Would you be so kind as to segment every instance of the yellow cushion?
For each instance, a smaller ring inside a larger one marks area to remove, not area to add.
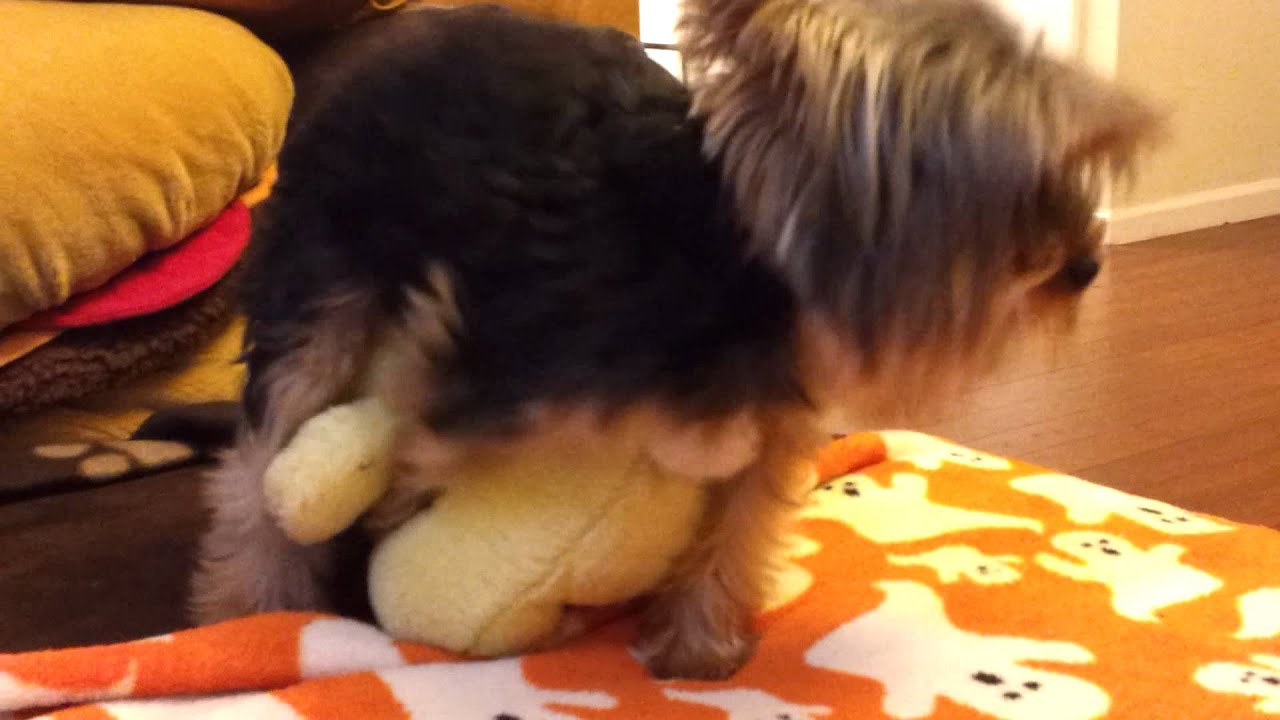
[[[73,294],[97,286],[150,250],[169,246],[200,227],[257,180],[274,159],[282,141],[293,92],[290,74],[277,54],[242,27],[220,16],[182,8],[96,3],[5,0],[0,3],[0,289],[0,327],[63,302]]]

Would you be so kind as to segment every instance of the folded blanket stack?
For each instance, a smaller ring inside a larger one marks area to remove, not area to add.
[[[123,443],[149,413],[150,400],[231,399],[235,394],[234,369],[213,393],[179,393],[173,398],[125,396],[126,387],[154,392],[158,378],[207,357],[233,323],[231,271],[248,241],[249,214],[239,197],[266,174],[281,146],[293,94],[292,76],[278,54],[233,20],[193,9],[134,4],[14,0],[0,3],[0,83],[6,98],[0,109],[0,264],[0,460],[8,470],[0,480],[0,494],[66,480],[67,460],[81,457],[88,469],[77,475],[100,480],[121,475],[121,468],[168,463],[179,454],[178,448],[134,447],[99,455],[74,450],[89,443]]]
[[[236,366],[242,323],[237,316],[238,262],[247,245],[250,229],[249,208],[238,200],[193,236],[163,250],[147,254],[102,285],[0,332],[0,348],[12,348],[0,357],[0,452],[9,469],[0,480],[0,495],[37,490],[71,482],[101,482],[184,463],[200,455],[200,449],[177,443],[132,439],[132,435],[156,409],[177,405],[234,401],[243,372]]]
[[[244,205],[236,202],[197,234],[167,249],[148,254],[99,287],[72,297],[67,303],[29,318],[4,332],[28,336],[48,335],[48,340],[22,354],[14,353],[0,368],[0,418],[14,418],[62,402],[83,398],[180,363],[190,352],[224,328],[234,312],[234,278],[228,276],[246,246],[249,234],[249,213]]]

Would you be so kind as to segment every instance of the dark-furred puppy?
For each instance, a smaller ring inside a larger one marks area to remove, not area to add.
[[[406,419],[394,489],[370,518],[391,528],[469,457],[535,443],[615,442],[647,454],[666,470],[708,483],[715,499],[701,536],[647,608],[637,648],[654,675],[717,679],[733,672],[752,652],[749,619],[766,591],[779,532],[809,487],[798,466],[822,440],[827,421],[868,421],[947,394],[990,363],[1010,338],[1032,325],[1060,326],[1099,269],[1095,207],[1108,174],[1127,166],[1155,119],[1140,101],[1024,41],[1016,27],[978,0],[685,0],[681,42],[690,75],[687,89],[649,60],[636,42],[620,32],[533,20],[493,8],[420,11],[368,24],[335,55],[294,122],[279,161],[280,179],[254,231],[248,295],[246,422],[209,486],[214,522],[204,541],[192,599],[202,621],[280,608],[323,608],[329,601],[332,547],[293,545],[279,531],[264,506],[261,477],[271,458],[306,419],[355,394],[375,355],[388,363],[381,384]]]

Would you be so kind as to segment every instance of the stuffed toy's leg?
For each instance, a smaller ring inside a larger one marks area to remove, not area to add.
[[[391,470],[391,453],[397,425],[394,416],[378,397],[368,397],[358,401],[333,407],[305,423],[284,450],[276,456],[266,471],[263,482],[268,510],[288,537],[297,543],[307,545],[326,541],[349,527],[386,492]]]

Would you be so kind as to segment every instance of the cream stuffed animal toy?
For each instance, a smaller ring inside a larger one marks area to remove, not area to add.
[[[369,572],[369,595],[378,622],[394,636],[480,657],[509,654],[537,647],[560,631],[567,606],[601,606],[618,604],[654,589],[692,539],[702,515],[705,489],[698,483],[666,473],[638,450],[630,459],[604,448],[579,447],[572,453],[537,450],[467,466],[464,479],[451,483],[435,502],[381,540],[374,549]],[[388,489],[392,440],[397,429],[394,414],[375,396],[334,407],[306,423],[265,473],[266,500],[287,536],[304,545],[327,540],[357,521]]]

